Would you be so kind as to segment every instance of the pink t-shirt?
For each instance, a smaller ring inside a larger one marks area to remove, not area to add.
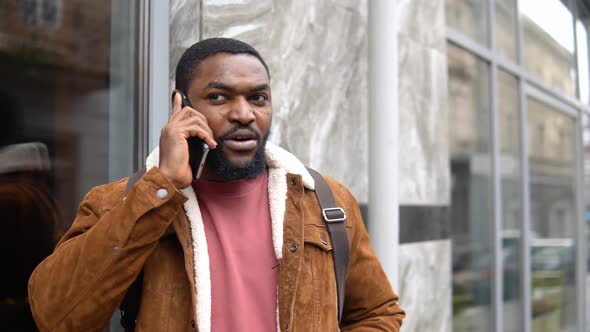
[[[212,312],[211,323],[213,332],[232,331],[277,331],[276,320],[278,263],[273,247],[271,222],[267,186],[269,173],[266,171],[256,179],[222,183],[199,180],[193,183],[203,219],[210,261],[212,292]]]

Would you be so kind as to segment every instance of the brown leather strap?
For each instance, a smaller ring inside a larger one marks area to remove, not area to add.
[[[143,269],[128,289],[119,308],[121,313],[121,324],[125,332],[131,332],[135,331],[136,320],[139,310],[141,297],[143,274]],[[127,195],[134,185],[145,173],[147,169],[142,168],[128,178],[125,195]]]
[[[311,168],[307,168],[309,172],[312,176],[315,182],[315,191],[322,213],[323,218],[327,225],[332,243],[333,251],[334,268],[336,277],[336,282],[338,298],[338,321],[341,322],[343,310],[347,270],[349,259],[349,242],[345,226],[346,214],[344,210],[336,205],[332,191],[328,184],[320,174]]]
[[[146,172],[146,168],[144,167],[129,177],[128,180],[126,188],[126,195],[127,195],[133,186]]]

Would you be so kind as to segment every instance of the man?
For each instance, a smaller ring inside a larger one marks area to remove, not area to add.
[[[142,271],[141,299],[136,324],[136,331],[338,331],[338,308],[331,240],[314,192],[314,180],[300,161],[283,149],[267,142],[272,117],[270,77],[265,61],[251,46],[237,40],[217,38],[202,41],[190,47],[178,62],[175,87],[187,96],[192,107],[183,107],[180,92],[173,95],[173,112],[161,133],[160,146],[146,160],[147,171],[126,194],[127,179],[94,188],[83,201],[73,225],[52,254],[35,270],[30,280],[29,293],[33,314],[42,331],[96,331],[105,326],[121,302],[127,290]],[[346,331],[398,331],[404,315],[383,271],[372,250],[355,199],[341,184],[327,178],[338,205],[347,211],[346,228],[350,245],[350,256],[346,281],[343,316],[339,327]],[[212,147],[200,179],[195,181],[190,167],[187,140],[196,136]]]

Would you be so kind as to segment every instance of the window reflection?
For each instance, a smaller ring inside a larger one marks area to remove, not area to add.
[[[496,20],[495,24],[496,38],[496,48],[499,53],[515,62],[517,61],[516,37],[515,18],[515,9],[516,7],[515,0],[495,0]]]
[[[523,313],[522,308],[521,289],[522,277],[521,261],[522,193],[521,187],[522,183],[521,172],[519,125],[518,98],[518,80],[507,72],[499,71],[498,78],[498,128],[499,134],[498,141],[500,145],[500,156],[499,160],[501,185],[502,230],[501,234],[503,277],[503,326],[505,332],[519,332],[521,328],[521,322]]]
[[[449,77],[449,116],[451,149],[452,197],[451,209],[453,252],[453,331],[491,331],[492,322],[491,299],[491,289],[493,274],[491,231],[492,220],[490,139],[489,132],[490,125],[489,73],[488,66],[476,57],[454,46],[448,45]]]
[[[590,70],[588,48],[588,38],[590,37],[588,34],[588,27],[590,24],[589,12],[583,5],[578,5],[579,13],[578,21],[576,22],[577,52],[578,77],[579,97],[582,102],[586,104],[590,103]]]
[[[133,2],[101,2],[66,0],[3,1],[0,5],[0,71],[5,79],[0,80],[0,107],[3,117],[0,123],[0,205],[4,221],[0,244],[3,262],[9,267],[0,277],[0,331],[36,331],[27,301],[27,285],[29,276],[37,264],[51,253],[56,242],[70,225],[83,195],[93,186],[113,180],[113,174],[128,175],[133,166],[129,159],[119,158],[133,156],[133,147],[136,143],[134,126],[136,89],[136,48],[137,42],[135,8]],[[116,169],[111,164],[111,160],[123,160]],[[114,137],[120,138],[113,144]]]
[[[590,221],[590,115],[584,113],[582,116],[583,133],[582,131],[583,152],[584,194],[585,199],[584,206],[584,214],[583,218],[585,226],[587,251],[586,255],[587,265],[586,288],[587,295],[590,295]],[[590,296],[586,296],[586,309],[587,317],[590,317]],[[590,326],[588,326],[588,331],[590,331]]]
[[[574,55],[574,43],[573,16],[566,4],[559,0],[546,0],[541,3],[537,0],[523,0],[518,3],[523,25],[524,46],[524,56],[526,68],[543,80],[547,84],[570,96],[576,96],[576,65]]]
[[[445,14],[447,26],[454,28],[472,39],[482,44],[487,45],[488,43],[488,30],[487,9],[487,1],[481,0],[446,0]]]
[[[562,331],[576,328],[575,245],[574,240],[576,232],[575,167],[575,120],[532,98],[528,98],[529,161],[531,204],[530,208],[532,240],[530,251],[531,256],[532,296],[532,331]]]

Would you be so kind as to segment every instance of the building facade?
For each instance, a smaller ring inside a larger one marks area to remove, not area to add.
[[[8,329],[34,330],[26,299],[26,282],[32,270],[71,223],[79,203],[91,187],[119,179],[141,167],[148,152],[157,145],[160,131],[168,116],[176,63],[184,50],[198,40],[217,36],[238,38],[255,46],[266,60],[271,72],[274,110],[271,140],[294,153],[306,164],[346,184],[358,200],[378,255],[408,314],[402,331],[590,331],[586,316],[590,313],[588,273],[590,257],[587,226],[590,191],[586,174],[590,171],[590,84],[589,52],[590,3],[584,0],[327,0],[323,1],[235,0],[103,1],[43,0],[13,0],[0,3],[0,106],[5,117],[0,123],[0,203],[11,224],[0,244],[14,273],[2,275],[0,301],[6,314],[0,320]],[[37,240],[19,255],[13,253],[33,236]],[[108,329],[121,331],[115,316]]]

